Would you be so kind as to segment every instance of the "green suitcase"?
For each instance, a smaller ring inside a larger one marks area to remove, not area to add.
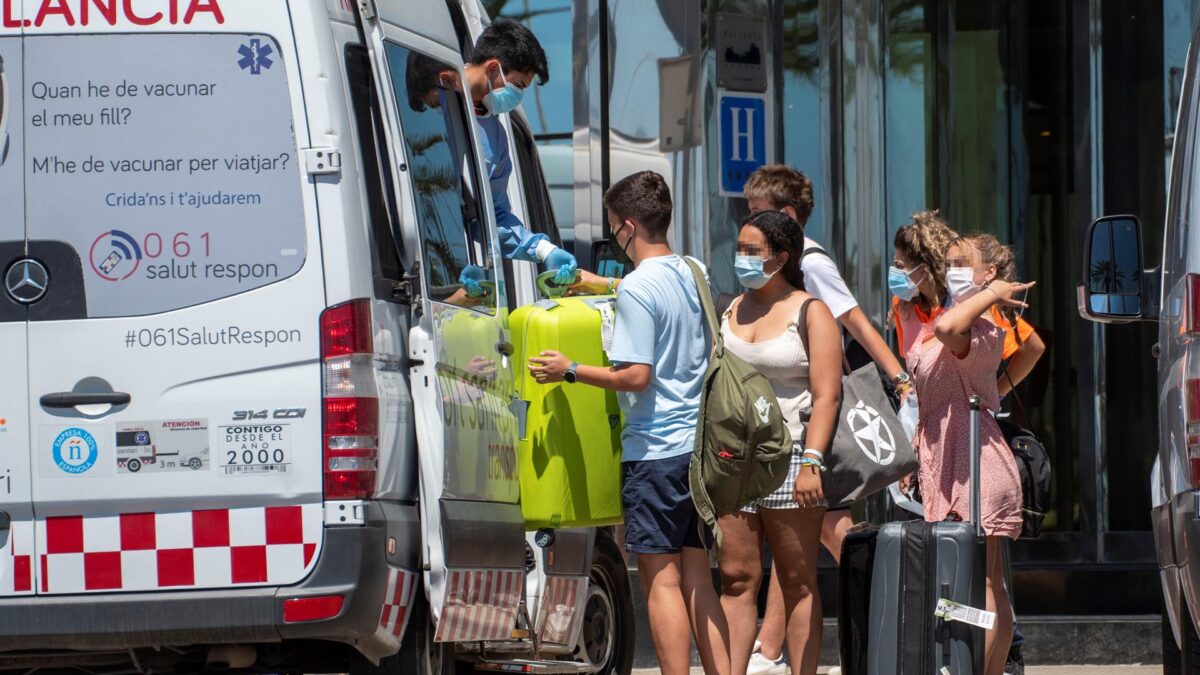
[[[519,399],[527,409],[523,436],[517,444],[522,507],[527,529],[581,527],[622,523],[621,493],[621,417],[615,393],[583,384],[538,384],[528,370],[528,359],[545,350],[557,350],[584,365],[609,365],[602,344],[602,324],[611,328],[615,313],[613,296],[551,298],[513,311],[510,318]]]

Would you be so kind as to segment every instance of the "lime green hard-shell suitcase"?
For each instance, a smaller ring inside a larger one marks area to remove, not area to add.
[[[615,392],[583,384],[538,384],[528,370],[528,359],[546,350],[555,350],[584,365],[609,365],[602,344],[602,324],[610,335],[615,313],[613,296],[551,298],[513,311],[510,318],[519,399],[527,404],[525,435],[517,442],[522,509],[528,529],[595,526],[621,523],[621,417]]]

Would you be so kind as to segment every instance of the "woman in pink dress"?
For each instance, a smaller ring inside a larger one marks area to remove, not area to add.
[[[895,234],[894,268],[889,272],[889,285],[900,300],[896,318],[903,327],[905,358],[920,400],[920,417],[914,445],[920,460],[919,481],[926,520],[967,519],[970,512],[968,399],[971,394],[980,395],[985,411],[994,412],[1000,407],[995,374],[1000,363],[1005,332],[992,321],[993,305],[1024,306],[1017,298],[1034,284],[1018,284],[996,279],[995,270],[987,266],[960,281],[961,272],[949,272],[953,283],[947,283],[946,260],[975,255],[967,242],[958,238],[934,212],[921,212]],[[1002,675],[1012,636],[1013,616],[1002,564],[1002,538],[1017,539],[1022,528],[1021,489],[1015,460],[991,414],[981,419],[981,520],[986,539],[986,609],[997,613],[996,628],[985,632],[985,675]],[[948,309],[940,310],[950,289],[954,291]]]

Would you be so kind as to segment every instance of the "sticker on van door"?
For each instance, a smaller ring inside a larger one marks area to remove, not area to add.
[[[220,461],[224,475],[273,475],[290,473],[291,465],[291,443],[290,424],[246,424],[220,427]]]
[[[297,273],[305,263],[307,240],[304,193],[285,52],[267,35],[119,35],[32,36],[23,39],[25,71],[22,75],[24,147],[24,185],[25,217],[31,237],[66,242],[80,256],[88,317],[147,315],[202,304],[278,282]]]
[[[39,431],[40,440],[38,456],[40,476],[48,478],[59,478],[111,476],[113,472],[112,435],[112,426],[106,425],[43,425]]]
[[[179,419],[120,423],[115,430],[117,474],[147,474],[177,471],[201,471],[210,467],[208,423],[206,419]]]

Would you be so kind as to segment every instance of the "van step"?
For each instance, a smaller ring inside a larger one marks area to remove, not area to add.
[[[528,659],[509,659],[505,660],[487,659],[480,659],[475,666],[478,671],[518,673],[573,674],[587,673],[592,670],[589,665],[581,662],[548,660],[543,661]]]

